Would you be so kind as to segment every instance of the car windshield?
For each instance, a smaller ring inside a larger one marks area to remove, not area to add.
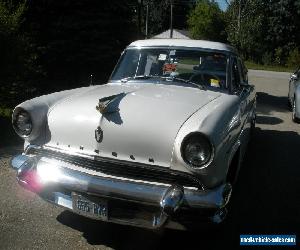
[[[175,82],[177,80],[183,82],[195,84],[202,86],[206,86],[225,89],[227,76],[226,72],[227,66],[227,55],[219,52],[212,52],[189,49],[179,49],[147,48],[142,49],[134,48],[129,48],[124,52],[117,65],[111,77],[111,81],[121,81],[138,80],[151,78],[168,79]]]

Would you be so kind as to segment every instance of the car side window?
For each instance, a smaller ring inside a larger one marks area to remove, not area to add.
[[[240,74],[237,61],[237,58],[233,58],[232,66],[231,71],[231,75],[232,89],[234,90],[238,90],[240,86]]]

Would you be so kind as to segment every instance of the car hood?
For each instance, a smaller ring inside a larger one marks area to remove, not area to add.
[[[52,107],[48,114],[48,123],[50,134],[50,138],[49,146],[59,147],[90,154],[97,154],[100,156],[114,158],[122,160],[133,161],[164,166],[169,168],[172,155],[173,147],[176,136],[183,123],[195,112],[208,103],[219,96],[220,93],[189,87],[171,85],[153,84],[107,84],[70,97]],[[100,98],[108,97],[117,94],[121,94],[117,102],[117,107],[116,112],[101,114],[96,108]],[[95,131],[99,126],[103,133],[102,137],[99,143],[95,140]]]

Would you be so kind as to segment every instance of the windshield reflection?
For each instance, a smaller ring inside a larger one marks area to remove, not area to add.
[[[227,89],[226,82],[227,76],[226,72],[227,66],[227,55],[219,52],[213,52],[185,49],[146,48],[142,49],[130,48],[124,52],[117,65],[111,77],[111,81],[116,81],[127,82],[133,80],[138,81],[152,78],[167,79],[172,81],[181,80],[179,82],[196,84],[200,86],[205,86],[222,89]]]

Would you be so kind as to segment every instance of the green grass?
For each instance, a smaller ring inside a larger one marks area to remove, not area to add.
[[[192,73],[192,71],[188,69],[181,69],[179,68],[175,71],[179,74],[190,73]]]
[[[274,65],[263,65],[255,63],[250,61],[246,61],[245,64],[248,69],[261,70],[273,71],[282,72],[294,72],[295,70],[294,68],[282,66]]]
[[[0,117],[10,118],[12,113],[12,109],[3,107],[0,106]]]
[[[246,61],[245,63],[248,69],[261,70],[273,71],[282,72],[294,72],[296,69],[292,67],[288,67],[276,65],[264,65],[255,63],[251,61]],[[185,60],[181,60],[180,63],[190,65],[195,65],[195,60],[189,59],[183,59]]]
[[[180,58],[179,63],[189,65],[198,65],[199,64],[199,60],[198,62],[194,59],[189,59],[185,58],[187,59],[181,59]]]

